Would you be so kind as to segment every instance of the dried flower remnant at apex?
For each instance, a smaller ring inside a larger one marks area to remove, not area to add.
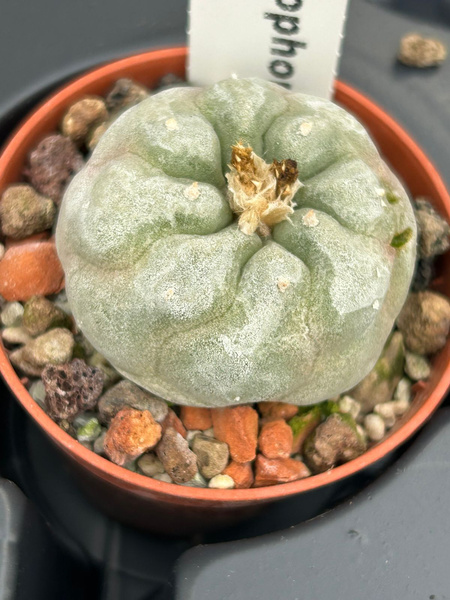
[[[292,200],[296,192],[302,185],[298,179],[297,163],[290,159],[279,161],[275,159],[270,165],[254,153],[250,146],[246,147],[239,141],[232,149],[230,172],[226,175],[228,183],[230,208],[239,216],[239,228],[246,234],[251,235],[256,231],[263,236],[269,235],[272,226],[286,219],[294,212]]]

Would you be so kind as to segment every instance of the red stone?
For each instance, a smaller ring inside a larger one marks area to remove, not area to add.
[[[206,430],[212,427],[212,423],[211,410],[207,408],[201,408],[186,406],[182,406],[180,414],[181,420],[188,431],[189,430]]]
[[[167,416],[162,423],[162,429],[164,433],[169,427],[174,429],[184,438],[186,438],[187,433],[186,429],[183,424],[179,418],[173,410],[169,409]]]
[[[49,240],[42,242],[32,242],[11,246],[6,252],[0,263],[0,293],[7,301],[26,301],[35,295],[49,295],[59,292],[64,286],[64,273],[56,252],[55,244]]]
[[[251,462],[243,463],[238,463],[233,461],[224,469],[223,474],[229,475],[235,483],[235,489],[246,489],[251,487],[253,483],[254,479],[253,471]]]
[[[254,487],[262,487],[295,481],[309,476],[310,472],[304,463],[291,458],[269,459],[260,454],[256,457],[255,466],[255,476]]]
[[[293,435],[291,427],[282,419],[278,419],[264,424],[261,430],[258,441],[258,445],[261,452],[265,457],[270,459],[281,458],[289,458],[292,451],[293,439]]]
[[[232,459],[240,463],[245,463],[254,460],[256,453],[258,430],[258,413],[251,406],[239,406],[234,407],[215,409],[211,409],[212,418],[214,430],[214,434],[217,439],[228,444]]]

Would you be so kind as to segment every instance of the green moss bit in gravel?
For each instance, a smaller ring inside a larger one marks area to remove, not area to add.
[[[83,442],[92,442],[96,440],[102,433],[102,429],[97,418],[93,417],[84,425],[78,428],[76,434],[78,441]]]

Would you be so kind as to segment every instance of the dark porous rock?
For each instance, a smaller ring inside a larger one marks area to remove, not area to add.
[[[35,188],[39,192],[49,197],[58,204],[61,200],[65,188],[73,174],[80,170],[84,163],[83,158],[72,140],[59,134],[46,136],[31,153],[29,159],[29,165],[25,170],[25,175]]]
[[[228,463],[229,457],[229,449],[227,444],[203,435],[199,434],[194,437],[192,444],[192,450],[197,456],[200,473],[207,479],[210,479],[216,475],[220,474],[224,470]]]
[[[402,334],[399,332],[394,332],[388,339],[381,355],[372,371],[354,388],[348,393],[352,398],[361,404],[361,413],[366,414],[372,411],[375,405],[383,403],[391,400],[395,390],[403,374],[404,360],[404,346]]]
[[[450,232],[450,226],[435,210],[431,204],[425,198],[417,198],[415,204],[415,215],[418,226],[419,238],[418,244],[419,254],[420,258],[430,258],[442,254],[448,250],[450,246],[450,242],[449,238]]]
[[[149,96],[149,92],[147,88],[140,84],[128,78],[120,78],[114,85],[106,97],[106,104],[108,109],[112,112],[119,111],[123,109],[137,104]]]
[[[149,411],[157,423],[162,423],[167,416],[168,412],[168,406],[166,402],[141,389],[135,384],[127,380],[123,380],[107,391],[101,398],[98,404],[98,408],[101,421],[106,424],[110,422],[119,411],[126,406],[139,410],[145,410]]]
[[[188,443],[174,428],[168,428],[165,432],[160,442],[156,448],[157,455],[163,465],[165,470],[175,483],[183,484],[193,479],[198,472],[196,454],[189,449]]]
[[[429,291],[424,291],[410,294],[397,320],[397,325],[404,337],[406,347],[412,352],[422,355],[433,354],[444,347],[450,328],[450,300],[443,295]]]
[[[0,207],[1,226],[3,235],[17,239],[21,239],[46,230],[52,227],[56,212],[55,205],[51,199],[37,193],[31,186],[24,184],[10,186],[4,193],[1,200]]]
[[[46,366],[42,373],[42,380],[46,391],[45,404],[46,410],[53,419],[65,419],[71,421],[81,412],[94,408],[103,389],[103,375],[100,370],[90,367],[83,361],[79,359],[75,359],[69,363],[57,366],[51,365]]]
[[[26,302],[24,307],[23,324],[24,327],[30,335],[35,336],[44,333],[50,329],[57,328],[65,328],[70,329],[72,322],[69,316],[63,311],[49,300],[43,296],[34,296]]]
[[[348,415],[336,413],[328,417],[325,422],[318,426],[310,437],[306,440],[304,448],[304,459],[313,472],[320,473],[328,470],[338,465],[354,459],[361,455],[366,449],[366,443],[357,431],[354,420]]]

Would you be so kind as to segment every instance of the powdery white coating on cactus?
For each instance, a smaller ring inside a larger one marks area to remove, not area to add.
[[[66,274],[67,293],[76,321],[89,340],[122,374],[152,392],[176,403],[198,406],[224,406],[269,400],[300,404],[315,403],[349,390],[372,369],[405,299],[414,267],[416,230],[412,208],[404,189],[383,163],[363,127],[344,110],[327,101],[289,92],[275,85],[256,80],[232,78],[205,89],[181,88],[163,91],[124,113],[105,133],[85,168],[72,181],[62,203],[56,234],[58,251]],[[240,232],[226,199],[226,179],[232,146],[240,140],[266,161],[290,159],[297,161],[302,188],[295,194],[295,213],[274,227],[270,238]],[[380,189],[396,201],[380,203]],[[396,248],[390,245],[396,235]]]

